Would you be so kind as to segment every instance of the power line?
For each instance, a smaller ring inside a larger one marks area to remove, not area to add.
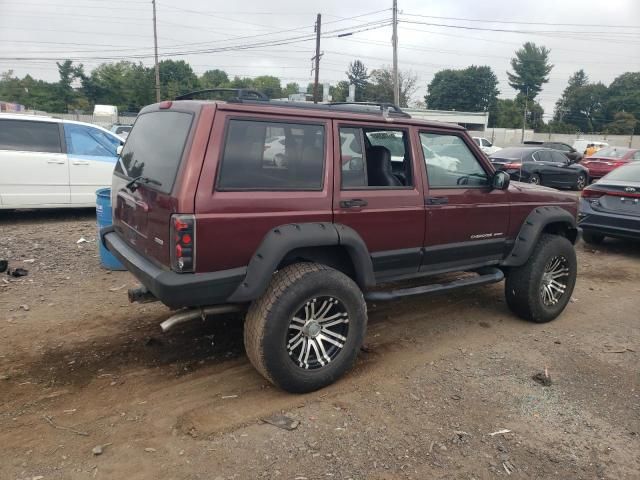
[[[512,24],[533,25],[556,26],[594,27],[613,28],[629,28],[640,29],[640,25],[618,25],[596,24],[563,23],[536,22],[524,21],[485,19],[464,18],[458,17],[448,17],[418,14],[404,13],[403,11],[402,15],[412,17],[431,18],[447,20],[451,20],[495,24]]]
[[[405,23],[440,27],[458,29],[496,32],[505,33],[511,33],[535,35],[546,34],[574,34],[581,37],[585,36],[587,39],[595,34],[620,35],[627,35],[640,36],[640,32],[605,32],[591,31],[587,32],[542,30],[529,30],[507,29],[481,27],[477,27],[462,25],[457,25],[437,23],[419,21],[403,19],[401,22]]]

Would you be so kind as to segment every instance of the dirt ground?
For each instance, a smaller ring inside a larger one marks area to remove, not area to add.
[[[291,395],[274,388],[254,371],[243,352],[241,319],[233,316],[196,322],[163,335],[157,325],[170,314],[161,304],[128,305],[125,290],[137,283],[127,272],[107,272],[99,267],[93,211],[0,213],[0,257],[29,270],[29,275],[18,279],[0,275],[0,480],[85,479],[464,479],[515,478],[558,479],[640,479],[640,246],[611,240],[596,249],[579,244],[579,281],[566,312],[552,324],[534,325],[515,318],[505,306],[502,284],[370,306],[367,343],[353,371],[331,387],[308,395]],[[279,412],[300,423],[291,432],[266,423],[261,419]],[[553,384],[544,387],[531,378],[547,368]],[[101,455],[91,452],[101,445]]]

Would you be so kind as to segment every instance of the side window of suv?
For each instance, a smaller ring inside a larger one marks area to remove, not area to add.
[[[233,119],[229,121],[217,185],[217,190],[321,190],[325,161],[325,134],[323,125]]]
[[[341,159],[341,185],[343,189],[358,188],[405,188],[413,185],[410,156],[408,146],[408,133],[402,130],[370,128],[342,127],[340,131]]]
[[[483,167],[460,137],[453,135],[429,133],[419,133],[426,166],[429,185],[432,188],[481,187],[489,185],[489,177]]]
[[[5,150],[38,152],[51,153],[62,153],[60,137],[59,124],[55,122],[38,122],[34,121],[1,119],[0,122],[0,149]]]

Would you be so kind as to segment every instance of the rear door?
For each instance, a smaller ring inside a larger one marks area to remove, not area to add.
[[[350,226],[362,237],[371,254],[377,280],[417,272],[420,262],[425,220],[420,166],[411,142],[410,129],[369,122],[333,121],[334,137],[339,140],[334,143],[334,166],[336,173],[334,180],[334,222]]]
[[[0,119],[0,193],[4,207],[15,207],[67,205],[70,200],[68,163],[63,144],[61,126],[60,122],[33,121],[18,119]]]
[[[427,184],[424,199],[426,211],[425,255],[420,271],[440,271],[494,263],[502,258],[507,246],[510,208],[508,191],[491,189],[491,181],[493,172],[486,157],[479,152],[462,132],[456,132],[421,129],[419,135],[423,159],[425,163]]]
[[[199,174],[202,158],[192,166],[195,172],[185,166],[191,153],[196,158],[204,154],[211,124],[198,123],[198,110],[192,111],[181,106],[174,109],[160,109],[156,106],[150,107],[139,115],[116,164],[113,177],[112,198],[114,225],[121,237],[142,254],[164,266],[170,265],[170,218],[173,213],[193,214],[193,199],[195,192],[195,183]],[[127,187],[130,181],[142,176],[140,183]],[[206,134],[199,132],[204,127]],[[183,191],[186,198],[180,196]]]
[[[217,110],[203,169],[198,184],[195,209],[197,215],[198,271],[215,271],[247,266],[267,233],[276,227],[287,223],[332,222],[332,133],[330,120],[293,115],[263,113],[235,110],[233,105],[220,105]],[[282,140],[281,159],[275,162],[269,150],[275,136]]]
[[[117,158],[116,148],[123,142],[97,128],[85,125],[70,123],[63,123],[69,165],[71,204],[87,206],[95,204],[95,194],[96,190],[110,185],[114,168]]]

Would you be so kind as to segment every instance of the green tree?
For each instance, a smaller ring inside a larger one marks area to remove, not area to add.
[[[548,82],[549,74],[554,66],[549,63],[549,56],[550,50],[543,46],[538,47],[533,42],[526,42],[521,49],[517,50],[514,57],[511,60],[511,65],[513,72],[507,72],[509,85],[530,100],[535,99],[542,89],[542,85]]]
[[[90,76],[82,75],[81,79],[82,85],[82,91],[92,105],[101,104],[116,105],[120,111],[136,112],[146,105],[155,102],[155,79],[153,69],[144,67],[141,63],[123,62],[101,64],[92,71]]]
[[[394,78],[393,71],[388,67],[377,69],[371,71],[370,80],[365,91],[365,97],[367,101],[394,103]],[[405,71],[400,71],[398,77],[399,81],[400,107],[407,107],[412,95],[415,93],[416,89],[417,78],[413,73]]]
[[[617,112],[627,112],[632,114],[636,119],[640,119],[640,72],[627,72],[615,78],[608,88],[608,95],[606,109],[608,118],[612,119]],[[640,124],[636,122],[635,133],[640,133]]]
[[[353,84],[355,87],[355,101],[365,101],[366,89],[367,89],[369,76],[367,68],[361,60],[355,60],[349,64],[349,67],[346,73],[349,84]]]
[[[330,86],[330,94],[332,98],[332,101],[337,102],[343,102],[347,100],[349,93],[349,87],[350,85],[348,81],[340,81],[334,86]]]
[[[174,60],[162,60],[159,64],[160,87],[162,99],[172,99],[181,94],[187,93],[198,89],[198,79],[196,75],[189,64],[183,60],[176,61]]]
[[[568,106],[570,97],[578,89],[588,85],[589,81],[588,77],[582,68],[580,69],[569,78],[568,84],[563,93],[560,99],[556,102],[554,116],[554,120],[557,122],[562,122],[563,118],[569,114]]]
[[[447,110],[472,111],[495,111],[498,93],[498,79],[489,66],[470,66],[465,69],[459,70],[448,69],[437,72],[427,88],[428,92],[424,99],[428,108]]]
[[[253,79],[253,88],[263,93],[270,98],[282,98],[282,90],[281,86],[280,79],[276,77],[267,75],[262,75],[264,76],[259,76]]]
[[[523,109],[514,99],[498,99],[496,107],[496,112],[495,127],[504,128],[520,128],[522,125]]]
[[[221,87],[225,87],[229,82],[228,74],[224,71],[219,69],[214,69],[205,71],[199,79],[199,84],[200,88],[204,89],[208,89]]]
[[[289,84],[288,82],[282,92],[283,96],[283,97],[287,97],[290,95],[299,93],[301,88],[299,84],[295,82],[290,82]]]
[[[83,74],[83,65],[74,66],[72,61],[68,59],[61,63],[56,62],[60,78],[58,84],[57,92],[60,100],[64,106],[63,109],[66,112],[74,108],[76,103],[80,100],[81,95],[75,92],[72,85],[75,79],[80,78]]]
[[[564,106],[566,113],[563,117],[564,121],[574,125],[581,131],[590,133],[601,131],[606,123],[607,119],[606,108],[608,96],[607,87],[601,83],[595,83],[576,88],[568,97]]]
[[[605,126],[605,130],[608,134],[612,134],[629,135],[633,133],[638,123],[637,119],[636,119],[632,113],[624,112],[617,112],[614,117],[614,121],[611,122]]]

